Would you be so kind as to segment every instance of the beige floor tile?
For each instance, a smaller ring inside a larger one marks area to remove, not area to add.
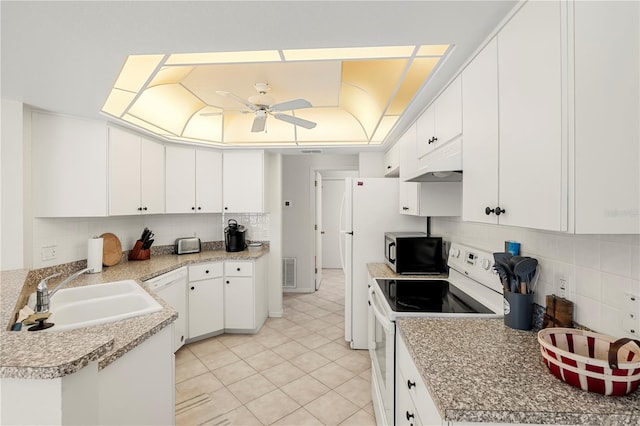
[[[207,366],[197,359],[187,361],[175,366],[175,380],[177,384],[185,380],[195,377],[204,373],[208,372]]]
[[[311,331],[316,331],[328,328],[333,325],[319,319],[315,319],[304,325],[305,328]]]
[[[292,339],[296,339],[301,338],[306,336],[311,332],[305,328],[301,326],[294,323],[294,325],[290,327],[290,328],[286,330],[282,330],[282,333],[286,336]]]
[[[190,348],[184,346],[178,350],[175,354],[175,365],[179,365],[184,363],[188,361],[192,361],[196,359],[196,357],[190,349]]]
[[[192,351],[196,356],[201,357],[214,352],[222,350],[227,349],[220,341],[220,340],[215,337],[196,342],[188,345],[188,349]]]
[[[304,346],[310,349],[315,349],[330,342],[331,341],[327,338],[318,334],[312,333],[314,334],[308,334],[303,337],[295,339]]]
[[[334,340],[339,338],[344,340],[345,333],[344,331],[344,327],[333,326],[329,326],[320,330],[316,331],[316,333],[325,337],[330,340]]]
[[[309,412],[303,408],[300,408],[289,415],[279,420],[272,425],[274,426],[323,426],[323,424]]]
[[[330,314],[331,314],[331,312],[321,308],[317,307],[315,307],[315,308],[304,312],[306,313],[306,314],[316,319],[324,317]]]
[[[263,371],[260,373],[264,376],[270,381],[279,387],[283,386],[288,383],[296,379],[305,375],[304,371],[301,370],[289,362],[285,362],[278,365]]]
[[[176,405],[176,425],[183,425],[218,424],[224,424],[226,418],[222,415],[241,406],[241,402],[227,389],[223,388],[210,395],[204,394]]]
[[[330,342],[315,349],[315,352],[320,354],[332,361],[334,361],[344,356],[349,354],[351,350],[342,345],[332,342]]]
[[[266,326],[276,330],[283,331],[287,330],[296,325],[296,324],[289,320],[285,318],[281,317],[282,318],[267,318],[265,325]]]
[[[293,399],[302,406],[310,402],[329,391],[330,389],[319,381],[308,375],[306,375],[289,383],[281,387],[281,390],[288,394]]]
[[[310,373],[310,375],[318,380],[330,388],[333,389],[355,376],[355,373],[348,370],[339,365],[334,362],[332,362]]]
[[[368,368],[368,369],[359,374],[358,376],[369,382],[371,382],[371,368]]]
[[[342,357],[335,361],[339,365],[356,374],[359,374],[371,367],[371,361],[369,357],[368,351],[353,351],[353,349],[350,353]]]
[[[309,373],[327,364],[331,361],[323,356],[313,351],[309,351],[294,358],[290,360],[290,362],[305,372]]]
[[[341,426],[376,426],[375,417],[363,410],[360,410],[354,414],[346,420],[339,425]]]
[[[257,341],[252,340],[230,348],[236,355],[242,359],[255,355],[266,350],[266,347]]]
[[[292,413],[298,409],[301,406],[280,390],[278,389],[266,394],[259,398],[249,402],[246,406],[264,425],[269,425],[282,418]]]
[[[285,362],[285,359],[271,350],[266,350],[262,352],[244,359],[249,365],[257,371],[260,372]]]
[[[181,402],[202,393],[210,394],[224,387],[224,386],[211,372],[207,372],[200,375],[186,380],[176,384],[176,402]]]
[[[313,416],[317,418],[325,425],[330,426],[339,424],[348,418],[360,409],[352,403],[334,391],[330,391],[304,406]]]
[[[244,404],[264,395],[276,389],[275,385],[269,381],[263,376],[259,374],[255,374],[239,381],[228,386],[228,389]]]
[[[277,331],[273,330],[274,334],[269,334],[265,335],[257,336],[255,340],[257,341],[267,348],[271,349],[287,343],[291,341],[291,339]],[[267,327],[263,327],[264,330]]]
[[[204,355],[201,359],[202,363],[210,370],[213,370],[238,361],[241,359],[229,349],[224,349],[219,351]]]
[[[364,406],[363,409],[364,411],[373,416],[375,416],[375,410],[372,402],[371,402]]]
[[[227,424],[223,423],[218,423],[214,426],[263,426],[261,422],[244,406],[242,406],[226,414],[227,419],[230,423]]]
[[[371,383],[357,376],[333,389],[338,393],[356,405],[361,408],[367,405],[371,400]]]
[[[328,312],[328,314],[324,316],[319,317],[319,319],[336,326],[344,324],[344,316],[334,312],[335,313]]]
[[[227,347],[230,348],[247,342],[253,338],[253,335],[243,334],[224,334],[217,337],[218,340]]]
[[[212,370],[213,374],[225,385],[228,386],[238,381],[257,373],[258,372],[251,367],[252,366],[241,360],[236,362],[229,364],[214,370]]]
[[[279,346],[274,348],[271,350],[281,356],[285,359],[291,359],[299,355],[308,351],[309,349],[302,345],[296,341],[291,341]]]

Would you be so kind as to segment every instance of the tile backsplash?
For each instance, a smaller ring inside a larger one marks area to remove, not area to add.
[[[561,278],[566,281],[566,297],[574,303],[574,321],[596,331],[618,337],[625,336],[640,338],[640,235],[577,235],[520,228],[465,222],[458,218],[442,217],[431,219],[431,232],[449,241],[453,241],[494,252],[504,251],[504,240],[513,240],[521,243],[521,255],[537,258],[540,264],[540,280],[536,291],[535,302],[544,307],[546,294],[560,294],[559,283]],[[631,301],[630,294],[635,295],[635,301]]]
[[[269,214],[187,214],[183,215],[157,215],[90,218],[34,218],[33,223],[33,236],[32,269],[61,264],[86,259],[87,255],[87,239],[108,232],[114,233],[120,239],[123,251],[129,250],[140,236],[144,227],[150,228],[155,234],[154,246],[175,244],[175,238],[197,236],[204,242],[223,240],[223,231],[229,218],[235,218],[238,223],[247,226],[247,239],[265,241],[269,240]],[[42,247],[55,246],[55,259],[42,260]]]

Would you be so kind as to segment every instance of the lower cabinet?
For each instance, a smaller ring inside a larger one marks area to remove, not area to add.
[[[395,425],[437,425],[446,424],[441,417],[432,399],[426,386],[411,357],[401,336],[397,333],[396,338],[396,372],[395,395],[396,402],[395,411]]]
[[[189,266],[188,303],[188,336],[190,340],[224,330],[224,300],[223,277],[223,262],[215,262],[213,263],[206,263]]]
[[[264,257],[251,261],[224,261],[224,327],[226,331],[255,332],[260,329],[267,317],[268,303],[266,287],[266,261]]]

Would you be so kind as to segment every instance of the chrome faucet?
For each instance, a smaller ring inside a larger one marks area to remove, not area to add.
[[[37,287],[36,304],[35,313],[45,313],[49,311],[50,300],[58,290],[62,289],[69,283],[81,275],[88,272],[92,272],[93,268],[86,268],[81,270],[80,270],[69,276],[60,283],[51,291],[48,290],[48,280],[61,275],[61,273],[56,273],[41,280]]]

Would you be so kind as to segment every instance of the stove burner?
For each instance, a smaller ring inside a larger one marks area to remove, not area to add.
[[[405,308],[408,310],[416,310],[425,309],[425,307],[430,307],[434,309],[441,308],[442,306],[442,298],[436,299],[431,297],[409,296],[410,297],[398,298],[396,300],[396,304],[401,307]]]

